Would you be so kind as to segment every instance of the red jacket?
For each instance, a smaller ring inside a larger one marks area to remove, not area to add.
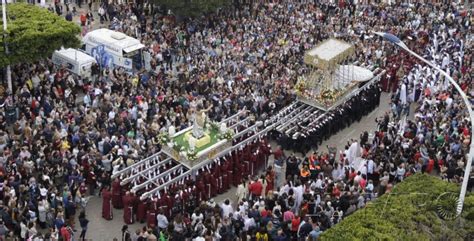
[[[67,227],[62,227],[60,230],[60,234],[62,237],[64,241],[70,241],[71,239],[71,235]]]
[[[259,181],[257,181],[249,185],[249,192],[256,196],[261,196],[263,188],[263,186],[261,182]]]

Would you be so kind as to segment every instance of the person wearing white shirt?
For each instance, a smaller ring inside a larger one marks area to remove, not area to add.
[[[256,226],[256,223],[253,217],[251,218],[249,218],[247,214],[244,217],[244,229],[242,230],[246,231],[251,230],[249,229]]]
[[[375,165],[374,161],[371,159],[370,158],[367,162],[367,171],[368,179],[372,179],[372,176],[374,172],[375,166]]]
[[[164,214],[163,216],[163,212],[160,210],[157,216],[157,225],[160,230],[168,228],[168,225],[169,223],[167,218]]]
[[[192,221],[192,225],[196,225],[195,224],[203,221],[204,217],[202,213],[201,213],[199,209],[196,209],[194,213],[193,213],[191,217]]]
[[[229,199],[226,199],[222,205],[221,203],[222,213],[222,217],[224,218],[229,217],[230,214],[234,211],[230,202]]]

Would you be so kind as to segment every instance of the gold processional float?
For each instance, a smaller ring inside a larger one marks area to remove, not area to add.
[[[357,90],[360,82],[364,82],[374,77],[373,73],[370,70],[348,63],[352,61],[352,57],[355,53],[355,49],[353,45],[337,39],[329,39],[322,42],[312,49],[306,52],[304,56],[304,63],[310,66],[311,70],[309,74],[305,76],[300,76],[295,86],[295,90],[298,100],[302,102],[316,107],[325,111],[328,111],[346,101],[345,97],[350,95],[350,93]]]

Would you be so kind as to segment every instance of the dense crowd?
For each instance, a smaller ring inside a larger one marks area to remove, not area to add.
[[[471,128],[462,102],[453,88],[443,82],[442,77],[413,58],[370,34],[370,30],[387,31],[399,36],[416,52],[429,57],[452,75],[472,98],[474,89],[471,74],[472,67],[470,15],[453,5],[375,5],[275,3],[256,3],[180,22],[142,6],[105,4],[99,9],[101,20],[111,20],[111,27],[141,40],[152,57],[151,70],[130,74],[119,68],[93,68],[92,79],[79,79],[48,61],[14,66],[12,79],[16,86],[14,93],[4,98],[0,120],[0,180],[0,237],[11,236],[29,239],[72,240],[72,236],[85,236],[88,222],[86,214],[87,197],[112,184],[111,173],[159,150],[157,135],[173,124],[178,131],[190,125],[190,103],[197,99],[205,106],[212,106],[209,118],[219,121],[245,107],[258,118],[272,115],[294,99],[292,89],[297,77],[310,71],[302,62],[303,53],[327,37],[338,37],[355,44],[356,53],[350,61],[379,66],[389,72],[382,80],[383,90],[394,90],[392,112],[379,121],[379,129],[371,139],[366,131],[358,141],[351,141],[341,154],[315,153],[298,158],[279,149],[274,151],[275,165],[260,176],[245,178],[238,188],[238,203],[225,202],[219,205],[211,200],[196,205],[195,209],[173,216],[158,212],[155,226],[135,231],[122,228],[124,240],[156,240],[166,236],[171,240],[194,238],[198,240],[233,240],[237,235],[244,240],[274,240],[315,239],[325,230],[375,197],[389,190],[392,184],[415,172],[432,172],[435,168],[445,179],[460,182],[465,162],[464,155],[470,140]],[[413,101],[419,103],[414,119],[404,124],[394,124],[407,114]],[[277,175],[282,165],[286,165],[285,179]],[[266,189],[276,179],[282,184]],[[74,234],[81,227],[83,234]],[[74,223],[79,213],[79,225]]]

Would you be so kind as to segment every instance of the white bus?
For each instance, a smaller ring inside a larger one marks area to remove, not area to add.
[[[140,41],[122,33],[104,28],[100,29],[94,30],[86,34],[83,38],[84,50],[89,54],[94,57],[102,68],[108,67],[111,68],[117,66],[123,67],[128,71],[132,71],[141,68],[142,63],[141,50],[144,46]]]

